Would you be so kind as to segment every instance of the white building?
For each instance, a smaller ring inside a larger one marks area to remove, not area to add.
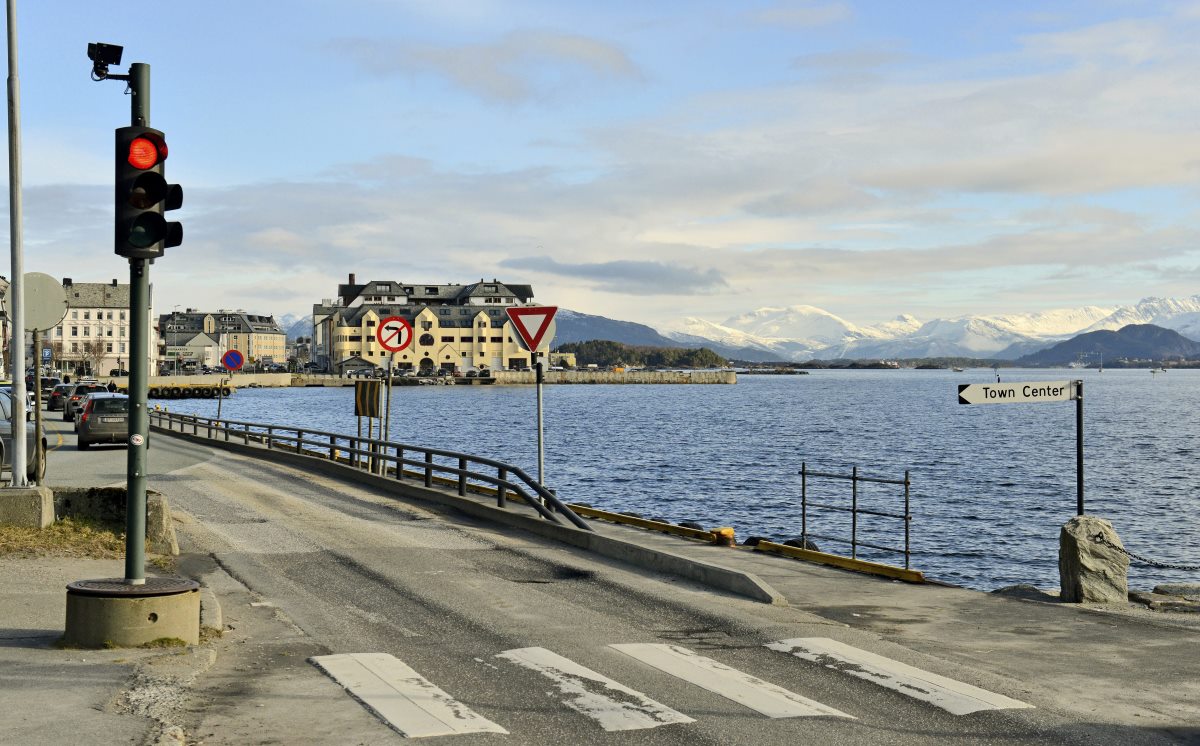
[[[43,334],[42,348],[51,350],[49,366],[72,376],[84,375],[107,376],[113,371],[124,371],[130,367],[130,287],[114,279],[109,283],[76,283],[70,277],[62,280],[68,306],[66,316],[59,326]],[[156,371],[157,346],[151,325],[147,362],[149,371]],[[148,319],[153,318],[153,293],[151,288],[151,306],[147,309]],[[36,359],[43,360],[43,352]]]

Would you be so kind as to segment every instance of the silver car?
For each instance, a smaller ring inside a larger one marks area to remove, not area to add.
[[[0,431],[0,470],[8,471],[10,467],[9,461],[11,457],[12,447],[11,429],[10,424],[13,408],[13,399],[10,392],[0,397]],[[40,478],[44,478],[46,470],[46,460],[41,461],[40,474],[35,473],[36,448],[37,436],[35,424],[27,421],[25,425],[26,437],[26,477],[31,482],[36,481]],[[42,441],[43,452],[45,450],[46,440],[43,436]]]
[[[63,417],[63,421],[69,422],[74,420],[75,416],[82,405],[83,398],[89,394],[95,392],[107,392],[106,387],[95,381],[86,381],[74,384],[74,387],[64,400]]]
[[[129,396],[122,394],[97,392],[90,394],[83,400],[84,404],[76,418],[77,448],[83,450],[96,443],[126,443],[129,436]]]

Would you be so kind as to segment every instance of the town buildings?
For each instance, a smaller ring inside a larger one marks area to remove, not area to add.
[[[531,354],[522,347],[505,311],[507,307],[532,305],[532,286],[506,284],[494,279],[467,284],[432,285],[408,284],[388,280],[357,283],[354,273],[349,275],[347,283],[338,285],[338,296],[313,305],[312,360],[318,368],[339,374],[362,370],[387,369],[389,361],[396,370],[448,370],[529,368]],[[375,333],[381,321],[391,316],[403,317],[413,328],[413,339],[408,349],[390,354],[378,343]]]
[[[42,334],[42,351],[27,359],[30,368],[40,362],[71,376],[90,375],[94,376],[121,375],[129,368],[131,343],[129,310],[130,287],[114,279],[109,283],[74,282],[71,278],[64,278],[62,282],[67,302],[66,316],[59,326]],[[156,360],[155,346],[150,344],[147,363],[153,371]],[[152,314],[153,292],[148,313]]]
[[[242,310],[220,310],[211,313],[189,308],[158,316],[158,326],[164,372],[190,372],[198,366],[216,366],[225,352],[235,350],[241,352],[247,364],[286,364],[288,350],[286,335],[273,316],[254,315]]]

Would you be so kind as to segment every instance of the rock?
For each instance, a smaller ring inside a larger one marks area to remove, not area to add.
[[[1056,602],[1060,599],[1053,594],[1042,590],[1030,584],[1023,583],[1014,585],[1002,587],[991,591],[992,594],[1025,600],[1045,602]]]
[[[1092,516],[1073,517],[1060,530],[1059,560],[1061,601],[1074,603],[1127,604],[1128,600],[1127,570],[1130,560],[1125,554],[1104,544],[1096,542],[1094,538],[1099,535],[1115,546],[1122,547],[1121,541],[1109,521]]]
[[[1154,594],[1174,596],[1180,596],[1190,601],[1200,602],[1200,584],[1190,584],[1176,583],[1174,584],[1164,584],[1156,586],[1153,590]]]
[[[1200,601],[1192,601],[1185,597],[1158,593],[1156,588],[1156,592],[1152,593],[1133,591],[1129,592],[1129,600],[1135,602],[1144,604],[1152,610],[1168,612],[1183,612],[1200,613]]]

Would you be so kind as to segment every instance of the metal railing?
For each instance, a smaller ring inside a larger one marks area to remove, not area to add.
[[[589,531],[594,530],[552,492],[517,467],[493,459],[452,451],[304,428],[227,420],[163,411],[151,411],[151,424],[169,431],[215,440],[236,441],[346,464],[362,471],[400,481],[414,480],[431,489],[434,485],[455,487],[460,497],[470,492],[495,495],[497,507],[506,508],[511,495],[530,506],[545,519],[558,523],[560,514],[577,527]]]
[[[912,519],[910,511],[910,473],[906,469],[902,480],[862,476],[858,475],[858,466],[853,467],[850,475],[807,470],[807,464],[802,462],[801,475],[801,541],[806,546],[809,537],[850,545],[852,558],[857,559],[858,547],[865,547],[882,551],[904,554],[904,569],[910,569],[910,527]],[[903,521],[904,547],[900,548],[864,542],[858,539],[858,520],[860,515],[867,515],[899,519]],[[859,482],[898,485],[903,485],[903,514],[863,508],[859,507]],[[808,502],[808,481],[810,477],[845,480],[851,481],[851,506]],[[840,537],[808,532],[808,511],[809,507],[841,512],[849,512],[851,516],[850,540]]]

